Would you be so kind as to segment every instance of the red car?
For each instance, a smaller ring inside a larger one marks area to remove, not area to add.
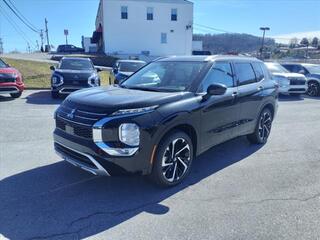
[[[9,94],[14,98],[19,98],[21,95],[25,87],[23,82],[21,73],[17,70],[11,67],[2,60],[0,58],[0,94]]]

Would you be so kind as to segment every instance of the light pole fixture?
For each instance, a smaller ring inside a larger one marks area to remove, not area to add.
[[[270,30],[270,28],[268,27],[260,27],[260,30],[263,31],[262,44],[260,51],[260,58],[262,59],[264,58],[263,54],[264,46],[265,36],[265,32]]]

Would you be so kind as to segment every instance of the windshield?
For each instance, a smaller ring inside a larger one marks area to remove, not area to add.
[[[119,65],[119,71],[126,72],[135,72],[145,65],[145,63],[139,62],[120,62]]]
[[[278,63],[265,63],[265,64],[270,72],[273,73],[289,73],[289,71],[283,67],[283,66]]]
[[[312,74],[320,74],[320,65],[304,65],[305,68]]]
[[[67,59],[63,59],[60,64],[59,69],[77,70],[92,70],[93,68],[93,67],[92,63],[88,60],[85,59],[83,60]]]
[[[0,58],[0,68],[7,68],[7,66]]]
[[[177,62],[172,61],[168,62],[154,62],[150,64],[143,68],[135,74],[128,78],[121,86],[127,88],[158,91],[188,91],[191,85],[198,75],[202,70],[206,64],[205,62]]]

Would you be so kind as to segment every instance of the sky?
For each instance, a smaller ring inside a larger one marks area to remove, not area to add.
[[[320,37],[320,13],[319,15],[320,4],[320,0],[192,0],[194,3],[194,33],[209,33],[216,34],[226,32],[246,33],[261,36],[260,26],[267,26],[272,29],[266,35],[278,38],[277,41],[282,42],[296,36],[299,38],[305,35],[311,37],[314,35]],[[81,46],[81,36],[91,36],[95,26],[95,21],[99,0],[10,0],[23,15],[30,22],[38,29],[44,29],[44,19],[48,18],[49,35],[50,43],[55,46],[65,43],[64,29],[69,29],[69,43]],[[40,41],[39,35],[28,28],[18,19],[4,3],[3,0],[0,0],[0,36],[3,40],[5,52],[14,50],[27,51],[27,40],[33,50],[36,46],[36,40]],[[224,30],[222,31],[215,31],[206,27]],[[203,27],[199,25],[208,26]]]

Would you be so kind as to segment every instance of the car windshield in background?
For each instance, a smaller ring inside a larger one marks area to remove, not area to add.
[[[168,62],[163,62],[154,62],[143,68],[135,74],[127,79],[121,86],[126,88],[135,89],[154,91],[188,91],[191,85],[198,75],[203,69],[206,64],[205,62],[176,62],[172,61]]]
[[[119,71],[126,72],[135,72],[145,65],[144,63],[136,62],[120,62],[119,65]]]
[[[87,60],[81,60],[67,59],[63,59],[59,67],[59,69],[79,70],[92,70],[93,68],[93,66],[91,62]]]
[[[318,65],[305,65],[304,67],[312,74],[320,74],[320,66]]]
[[[281,65],[277,63],[266,63],[266,65],[268,69],[271,73],[288,73],[290,72]]]
[[[7,68],[7,66],[0,58],[0,68]]]

